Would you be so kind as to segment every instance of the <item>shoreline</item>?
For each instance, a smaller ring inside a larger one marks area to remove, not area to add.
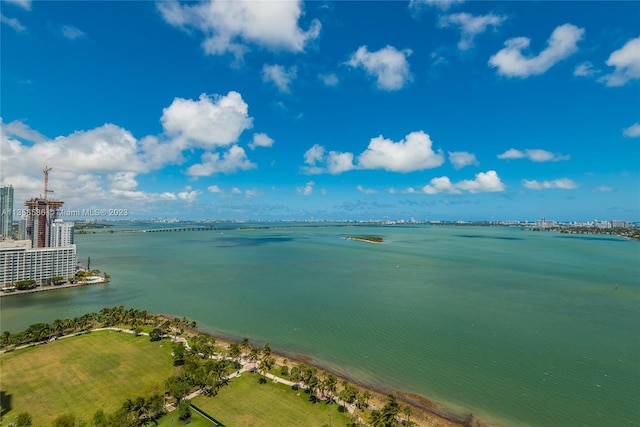
[[[35,288],[31,289],[23,290],[16,290],[8,292],[6,291],[0,291],[0,297],[6,297],[18,295],[29,294],[49,291],[87,286],[101,284],[107,284],[110,282],[105,279],[98,281],[99,280],[88,282],[81,282],[70,284],[57,285],[43,286],[39,286]]]
[[[474,413],[470,412],[463,414],[457,412],[424,396],[418,394],[400,390],[395,390],[391,387],[375,386],[343,373],[339,373],[328,367],[318,360],[308,355],[279,350],[277,347],[272,349],[272,353],[278,364],[286,363],[290,368],[292,364],[303,363],[315,367],[321,372],[335,375],[339,382],[344,380],[363,390],[371,392],[371,405],[375,408],[382,408],[389,394],[395,394],[401,403],[412,407],[413,412],[411,417],[413,421],[422,421],[416,426],[461,427],[480,427],[485,426]],[[227,347],[232,343],[240,343],[242,339],[206,329],[196,328],[186,328],[184,335],[191,336],[201,333],[211,336],[219,343]],[[170,315],[158,315],[167,319],[177,317]],[[264,344],[263,342],[257,342],[253,345]]]

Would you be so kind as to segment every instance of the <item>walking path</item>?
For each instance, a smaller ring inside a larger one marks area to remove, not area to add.
[[[149,336],[149,333],[143,332],[136,333],[134,330],[115,327],[103,327],[81,332],[77,332],[37,343],[32,343],[16,347],[10,351],[47,343],[59,339],[64,339],[91,332],[108,331],[114,331],[137,335]],[[232,379],[240,376],[246,372],[256,373],[258,369],[258,363],[248,361],[243,358],[238,362],[241,366],[240,369],[233,373],[221,379],[219,383],[225,383]],[[297,382],[294,382],[270,373],[266,373],[262,376],[271,380],[276,383],[281,383],[291,387],[296,386],[304,390],[309,390],[309,386],[303,385]],[[332,396],[334,402],[342,406],[351,414],[355,414],[356,406],[343,401],[336,396]],[[170,338],[172,342],[182,342],[187,350],[192,350],[186,338],[172,335],[163,335],[162,338]],[[203,390],[199,388],[182,399],[184,401],[188,401],[202,394]],[[165,404],[165,411],[171,412],[177,409],[176,403]],[[232,360],[220,354],[211,356],[211,358],[219,360],[225,359]],[[1,350],[0,354],[5,353],[7,350]]]
[[[81,282],[70,284],[56,285],[44,286],[40,286],[36,288],[24,290],[4,291],[0,291],[0,297],[5,297],[26,294],[34,293],[57,290],[62,289],[72,288],[91,285],[108,283],[108,280],[101,278],[99,278],[103,280],[96,280],[89,282]]]

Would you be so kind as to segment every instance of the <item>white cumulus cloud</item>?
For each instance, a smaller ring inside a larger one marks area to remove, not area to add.
[[[254,133],[253,138],[253,139],[249,144],[249,148],[253,150],[257,147],[265,147],[267,148],[272,146],[274,142],[275,141],[271,138],[265,133]]]
[[[133,172],[117,172],[110,177],[110,187],[113,189],[127,191],[134,190],[138,185],[136,178],[137,174]]]
[[[236,145],[232,145],[229,150],[222,153],[218,152],[206,152],[201,156],[202,163],[194,164],[187,169],[187,174],[194,176],[210,176],[217,173],[233,173],[242,170],[254,169],[258,166],[249,160],[244,149]]]
[[[555,64],[573,54],[578,50],[577,44],[582,38],[585,30],[571,24],[565,24],[555,28],[547,42],[547,47],[536,56],[523,55],[523,51],[528,50],[530,43],[530,39],[526,37],[519,37],[510,39],[505,42],[505,47],[489,58],[489,65],[498,69],[498,73],[510,77],[517,77],[524,78],[534,75],[542,74],[551,68]]]
[[[503,159],[519,159],[526,158],[534,162],[561,161],[569,160],[571,156],[558,153],[554,153],[540,149],[526,149],[523,151],[512,148],[499,155],[496,158]]]
[[[441,166],[444,162],[444,156],[441,149],[434,151],[432,147],[432,142],[428,134],[421,131],[409,133],[402,141],[396,142],[381,136],[371,139],[367,148],[358,157],[354,163],[355,154],[348,152],[326,151],[325,147],[316,144],[306,151],[304,155],[305,165],[301,169],[308,174],[317,174],[324,173],[337,174],[356,169],[381,169],[393,172],[412,172]]]
[[[224,193],[224,190],[222,189],[217,185],[212,185],[208,187],[207,186],[207,191],[208,191],[215,194],[219,194]]]
[[[430,182],[422,188],[422,192],[428,194],[448,193],[457,194],[466,191],[470,193],[491,192],[499,192],[504,191],[505,187],[495,170],[488,170],[490,171],[477,173],[473,180],[464,180],[453,184],[447,176],[433,178]]]
[[[296,189],[298,194],[306,196],[312,195],[315,183],[314,181],[310,181],[306,183],[304,187],[297,187]]]
[[[628,81],[633,80],[640,79],[640,37],[630,40],[621,48],[611,53],[605,65],[616,68],[613,72],[602,77],[600,81],[604,82],[607,86],[624,86]]]
[[[640,137],[640,123],[637,122],[630,126],[630,127],[626,128],[623,130],[623,134],[625,137],[634,138]]]
[[[287,68],[281,65],[269,65],[265,64],[262,69],[262,77],[263,81],[273,83],[278,88],[280,92],[286,93],[290,93],[290,85],[297,75],[297,68],[294,66]]]
[[[330,151],[325,155],[325,148],[317,144],[305,152],[305,161],[306,165],[300,168],[303,172],[310,175],[326,173],[335,174],[339,174],[354,169],[355,167],[353,163],[353,154],[348,152],[342,152]]]
[[[152,173],[170,164],[181,164],[199,148],[206,150],[199,160],[188,169],[185,174],[193,176],[207,176],[217,173],[231,173],[258,167],[248,159],[244,149],[237,145],[239,135],[253,123],[248,114],[248,107],[238,92],[230,92],[225,96],[201,96],[199,100],[176,98],[170,106],[164,109],[161,120],[165,131],[160,135],[148,135],[138,139],[129,131],[116,125],[108,123],[98,127],[52,138],[46,137],[19,120],[5,125],[0,117],[0,167],[2,184],[13,184],[18,199],[37,196],[42,190],[42,169],[47,165],[53,167],[49,185],[56,191],[55,195],[69,204],[108,203],[110,208],[120,200],[126,201],[128,205],[150,213],[144,203],[163,201],[191,202],[201,194],[201,190],[188,188],[157,193],[139,189],[138,180],[140,175]],[[270,146],[274,141],[265,134],[255,133],[251,146]]]
[[[327,172],[331,174],[339,174],[354,169],[353,158],[353,154],[348,152],[342,152],[330,151],[326,158],[326,164]]]
[[[469,165],[478,165],[479,163],[475,155],[471,153],[467,152],[448,152],[449,160],[457,171]]]
[[[319,144],[315,144],[305,152],[304,157],[305,163],[309,165],[315,165],[316,163],[321,162],[324,158],[325,152],[325,148]]]
[[[209,148],[228,145],[235,143],[243,131],[252,127],[252,119],[248,114],[248,106],[238,92],[231,91],[226,96],[210,96],[203,93],[197,102],[190,99],[175,98],[171,105],[163,110],[161,121],[166,133],[179,144],[181,148],[194,147]]]
[[[540,181],[534,180],[527,180],[525,178],[522,182],[523,186],[526,188],[534,190],[553,189],[566,189],[568,190],[577,188],[578,186],[575,182],[570,179],[566,178],[559,178],[561,179]]]
[[[201,194],[201,190],[192,190],[191,187],[187,186],[184,190],[177,193],[177,198],[181,200],[186,201],[190,203],[196,200],[199,195]]]
[[[280,1],[276,2],[256,1],[238,1],[214,0],[195,3],[180,3],[174,0],[157,2],[157,7],[165,21],[171,25],[179,28],[198,30],[203,36],[202,47],[207,54],[218,55],[230,53],[239,59],[254,45],[276,51],[303,52],[307,44],[319,36],[322,24],[316,19],[312,20],[307,30],[303,30],[298,23],[304,13],[302,1]]]
[[[432,168],[440,166],[444,163],[444,157],[442,150],[434,151],[432,147],[432,142],[428,134],[421,131],[409,133],[403,140],[396,142],[381,136],[372,139],[364,152],[358,156],[358,165],[364,169],[383,169],[388,171],[401,172],[410,172]]]
[[[366,73],[376,79],[376,85],[380,90],[392,91],[401,89],[412,79],[407,58],[412,52],[407,49],[400,51],[394,47],[389,45],[375,52],[369,52],[366,46],[361,46],[351,56],[347,64],[354,68],[360,68],[364,69]]]
[[[478,34],[485,32],[489,26],[497,27],[505,21],[507,17],[491,14],[476,16],[464,12],[442,16],[439,21],[440,27],[456,27],[460,29],[461,33],[461,39],[458,44],[459,50],[468,50],[473,47],[475,38]]]
[[[594,75],[600,72],[600,71],[594,68],[593,64],[589,61],[584,61],[586,62],[581,63],[574,69],[574,73],[573,73],[575,76],[586,77]]]

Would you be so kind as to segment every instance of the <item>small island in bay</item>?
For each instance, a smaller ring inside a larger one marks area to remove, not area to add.
[[[363,242],[380,244],[384,242],[383,238],[379,236],[345,236],[345,239],[350,240],[362,241]]]

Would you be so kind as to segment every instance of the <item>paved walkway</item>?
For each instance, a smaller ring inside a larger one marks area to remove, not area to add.
[[[221,383],[227,382],[231,379],[236,378],[247,372],[258,372],[258,362],[249,362],[242,358],[239,362],[242,368],[222,379]],[[91,332],[106,331],[113,331],[131,334],[137,334],[134,330],[115,327],[102,327],[83,332],[79,332],[55,338],[56,339],[63,339]],[[304,390],[309,390],[309,387],[300,384],[275,375],[270,373],[265,373],[264,376],[276,383],[281,383],[292,387],[297,385]],[[356,406],[340,400],[337,396],[333,396],[333,401],[347,409],[350,414],[355,414]],[[186,338],[172,335],[163,335],[163,338],[168,338],[173,342],[179,342],[183,343],[186,349],[190,350],[191,348]],[[203,390],[199,389],[186,396],[182,401],[188,401],[202,394]],[[176,403],[165,404],[165,410],[171,412],[177,409]],[[15,350],[45,343],[49,341],[38,343],[32,343],[21,346],[14,349]],[[230,360],[230,358],[218,354],[210,357],[219,360],[225,359]],[[148,336],[149,334],[141,331],[138,335]],[[1,350],[0,354],[4,353],[7,350]]]
[[[108,280],[102,278],[102,281],[82,282],[75,283],[71,284],[40,286],[32,289],[22,290],[17,290],[9,292],[5,291],[0,292],[0,297],[5,297],[26,294],[64,289],[99,284],[103,284],[108,283]]]

